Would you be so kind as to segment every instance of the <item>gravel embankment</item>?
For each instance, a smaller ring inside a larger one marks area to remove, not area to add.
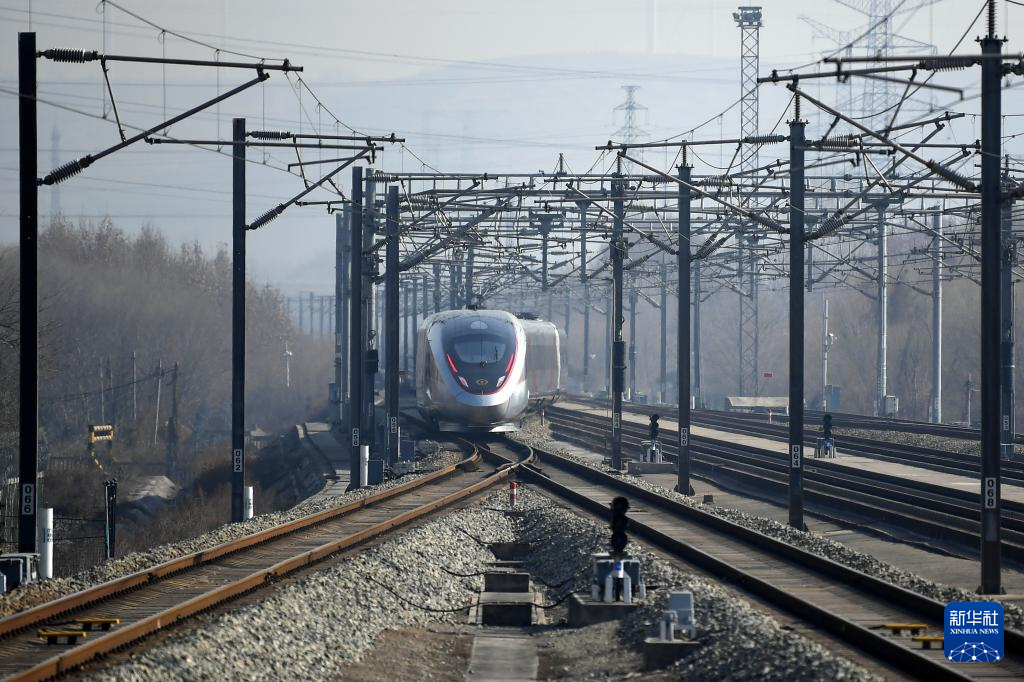
[[[645,637],[656,635],[657,624],[666,605],[668,591],[691,590],[694,595],[695,615],[701,647],[669,673],[675,678],[703,680],[749,679],[794,681],[831,679],[870,680],[880,679],[860,666],[828,651],[825,647],[781,627],[778,622],[719,584],[680,570],[633,543],[627,550],[641,560],[645,581],[650,587],[647,601],[618,625],[616,634],[622,644],[639,649]],[[589,591],[590,553],[607,550],[608,528],[559,507],[525,487],[520,493],[523,506],[534,509],[523,521],[520,538],[533,546],[527,564],[532,576],[554,587],[547,596],[549,603],[554,603],[570,589]],[[549,639],[541,645],[542,655],[573,657],[573,663],[557,671],[558,679],[576,679],[637,677],[635,660],[607,639],[608,627],[593,626],[582,629],[553,631],[544,635]],[[648,674],[655,679],[668,679],[663,672]]]
[[[845,435],[883,441],[896,444],[916,446],[955,453],[975,455],[980,457],[980,440],[955,438],[925,434],[874,429],[861,429],[842,427],[834,429],[834,433],[839,442],[837,447],[841,447],[841,438]],[[1024,444],[1015,444],[1015,454],[1024,457]]]
[[[513,540],[512,524],[504,514],[481,506],[453,512],[276,590],[269,598],[211,618],[201,629],[183,629],[119,665],[85,672],[86,679],[148,682],[154,679],[233,679],[266,680],[321,679],[346,662],[356,660],[369,649],[382,631],[439,622],[465,622],[466,614],[460,609],[469,604],[472,594],[482,587],[482,578],[477,576],[494,557],[482,542]],[[490,506],[501,506],[502,493],[494,493]]]
[[[813,532],[797,530],[783,523],[737,510],[714,505],[706,505],[694,497],[685,496],[640,478],[623,474],[622,478],[636,485],[785,542],[943,603],[955,601],[975,601],[986,598],[964,589],[932,581]],[[568,452],[551,439],[549,429],[532,421],[514,437],[529,445],[534,445],[602,471],[610,471],[609,468]],[[1008,625],[1016,629],[1024,629],[1024,610],[1008,602],[1004,607]]]
[[[385,489],[413,480],[445,466],[461,461],[462,455],[456,451],[442,449],[420,461],[421,468],[417,474],[412,474],[378,485],[311,502],[304,502],[290,509],[256,516],[245,522],[227,524],[205,534],[105,561],[88,570],[69,577],[60,577],[31,584],[4,594],[0,594],[0,617],[4,617],[54,599],[71,594],[105,582],[141,571],[182,556],[214,547],[320,511],[339,507]]]

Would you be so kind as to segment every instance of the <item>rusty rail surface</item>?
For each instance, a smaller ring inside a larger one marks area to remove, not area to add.
[[[302,553],[140,620],[104,634],[14,675],[9,680],[40,680],[58,676],[100,655],[110,652],[207,609],[265,585],[282,576],[308,566],[337,552],[352,547],[466,498],[510,476],[516,469],[508,467],[457,491],[357,532]],[[101,601],[111,596],[157,582],[168,576],[265,542],[339,517],[428,484],[480,460],[480,450],[473,448],[472,454],[459,463],[445,467],[413,481],[382,491],[337,508],[323,511],[205,550],[179,557],[156,566],[49,602],[0,620],[0,638]]]

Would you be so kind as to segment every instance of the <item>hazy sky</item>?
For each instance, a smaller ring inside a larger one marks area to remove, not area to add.
[[[355,129],[377,133],[394,131],[408,138],[408,151],[388,150],[380,163],[385,168],[419,169],[413,153],[443,171],[550,170],[562,151],[573,170],[586,170],[599,159],[592,147],[607,140],[621,124],[612,109],[623,100],[622,84],[640,84],[639,100],[648,107],[638,123],[655,139],[681,133],[722,111],[739,97],[739,32],[732,18],[737,2],[623,0],[378,0],[374,2],[155,1],[123,0],[117,4],[157,24],[223,48],[265,57],[287,57],[306,68],[303,77],[332,113]],[[59,206],[67,215],[110,216],[129,231],[147,222],[162,228],[173,240],[198,239],[210,248],[230,237],[230,159],[194,148],[140,145],[101,161],[60,187]],[[0,0],[0,194],[0,240],[11,242],[17,237],[17,171],[16,34],[29,28],[30,12],[39,47],[73,47],[136,55],[214,58],[213,51],[169,36],[161,43],[159,33],[108,3],[105,22],[96,1]],[[75,110],[39,105],[40,171],[115,143],[116,127],[97,118],[103,111],[103,82],[98,64],[65,65],[39,60],[39,97]],[[295,208],[250,239],[250,267],[257,277],[288,287],[330,290],[333,219],[312,208]],[[219,85],[213,69],[112,64],[111,80],[122,118],[143,127],[194,104],[250,77],[249,72],[221,70]],[[179,137],[229,137],[231,116],[246,116],[251,127],[334,131],[333,118],[277,72],[267,83],[172,129]],[[761,34],[761,72],[808,63],[835,44],[814,35],[803,14],[841,30],[861,29],[867,17],[836,1],[767,0]],[[894,28],[904,36],[950,50],[982,6],[980,1],[947,0],[896,18]],[[275,169],[250,166],[248,208],[250,218],[302,189],[299,180]],[[761,124],[766,131],[785,115],[786,92],[780,87],[762,87]],[[1024,8],[1000,3],[1000,32],[1012,34],[1007,50],[1019,50]],[[701,131],[708,136],[736,133],[735,109]],[[52,189],[42,188],[39,204],[45,220],[53,200]],[[1007,95],[1004,112],[1021,111],[1020,90]],[[961,51],[973,51],[981,23],[969,32]],[[266,160],[278,167],[292,159],[275,153]],[[1006,133],[1017,133],[1021,124],[1008,120]],[[60,134],[56,152],[50,137]],[[655,156],[665,167],[671,159]]]

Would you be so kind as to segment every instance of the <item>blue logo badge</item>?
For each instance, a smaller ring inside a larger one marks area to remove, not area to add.
[[[1004,611],[1002,606],[995,602],[952,602],[947,605],[945,612],[944,650],[946,658],[953,662],[997,662],[1004,656]]]

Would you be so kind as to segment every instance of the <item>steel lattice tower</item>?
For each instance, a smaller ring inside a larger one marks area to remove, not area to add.
[[[626,101],[615,107],[614,112],[623,112],[624,117],[623,124],[613,136],[628,144],[646,136],[646,132],[637,127],[637,112],[647,110],[646,106],[637,103],[635,95],[640,86],[632,85],[626,85],[621,87],[626,91]]]
[[[757,243],[758,235],[749,223],[744,223],[737,245],[737,268],[739,291],[739,395],[752,396],[759,395],[759,378],[758,357],[759,351]],[[758,135],[759,131],[759,114],[757,81],[759,65],[759,30],[762,25],[762,14],[760,6],[742,6],[732,14],[741,32],[741,137]],[[740,168],[744,178],[758,166],[758,154],[756,145],[742,145],[740,152]]]

